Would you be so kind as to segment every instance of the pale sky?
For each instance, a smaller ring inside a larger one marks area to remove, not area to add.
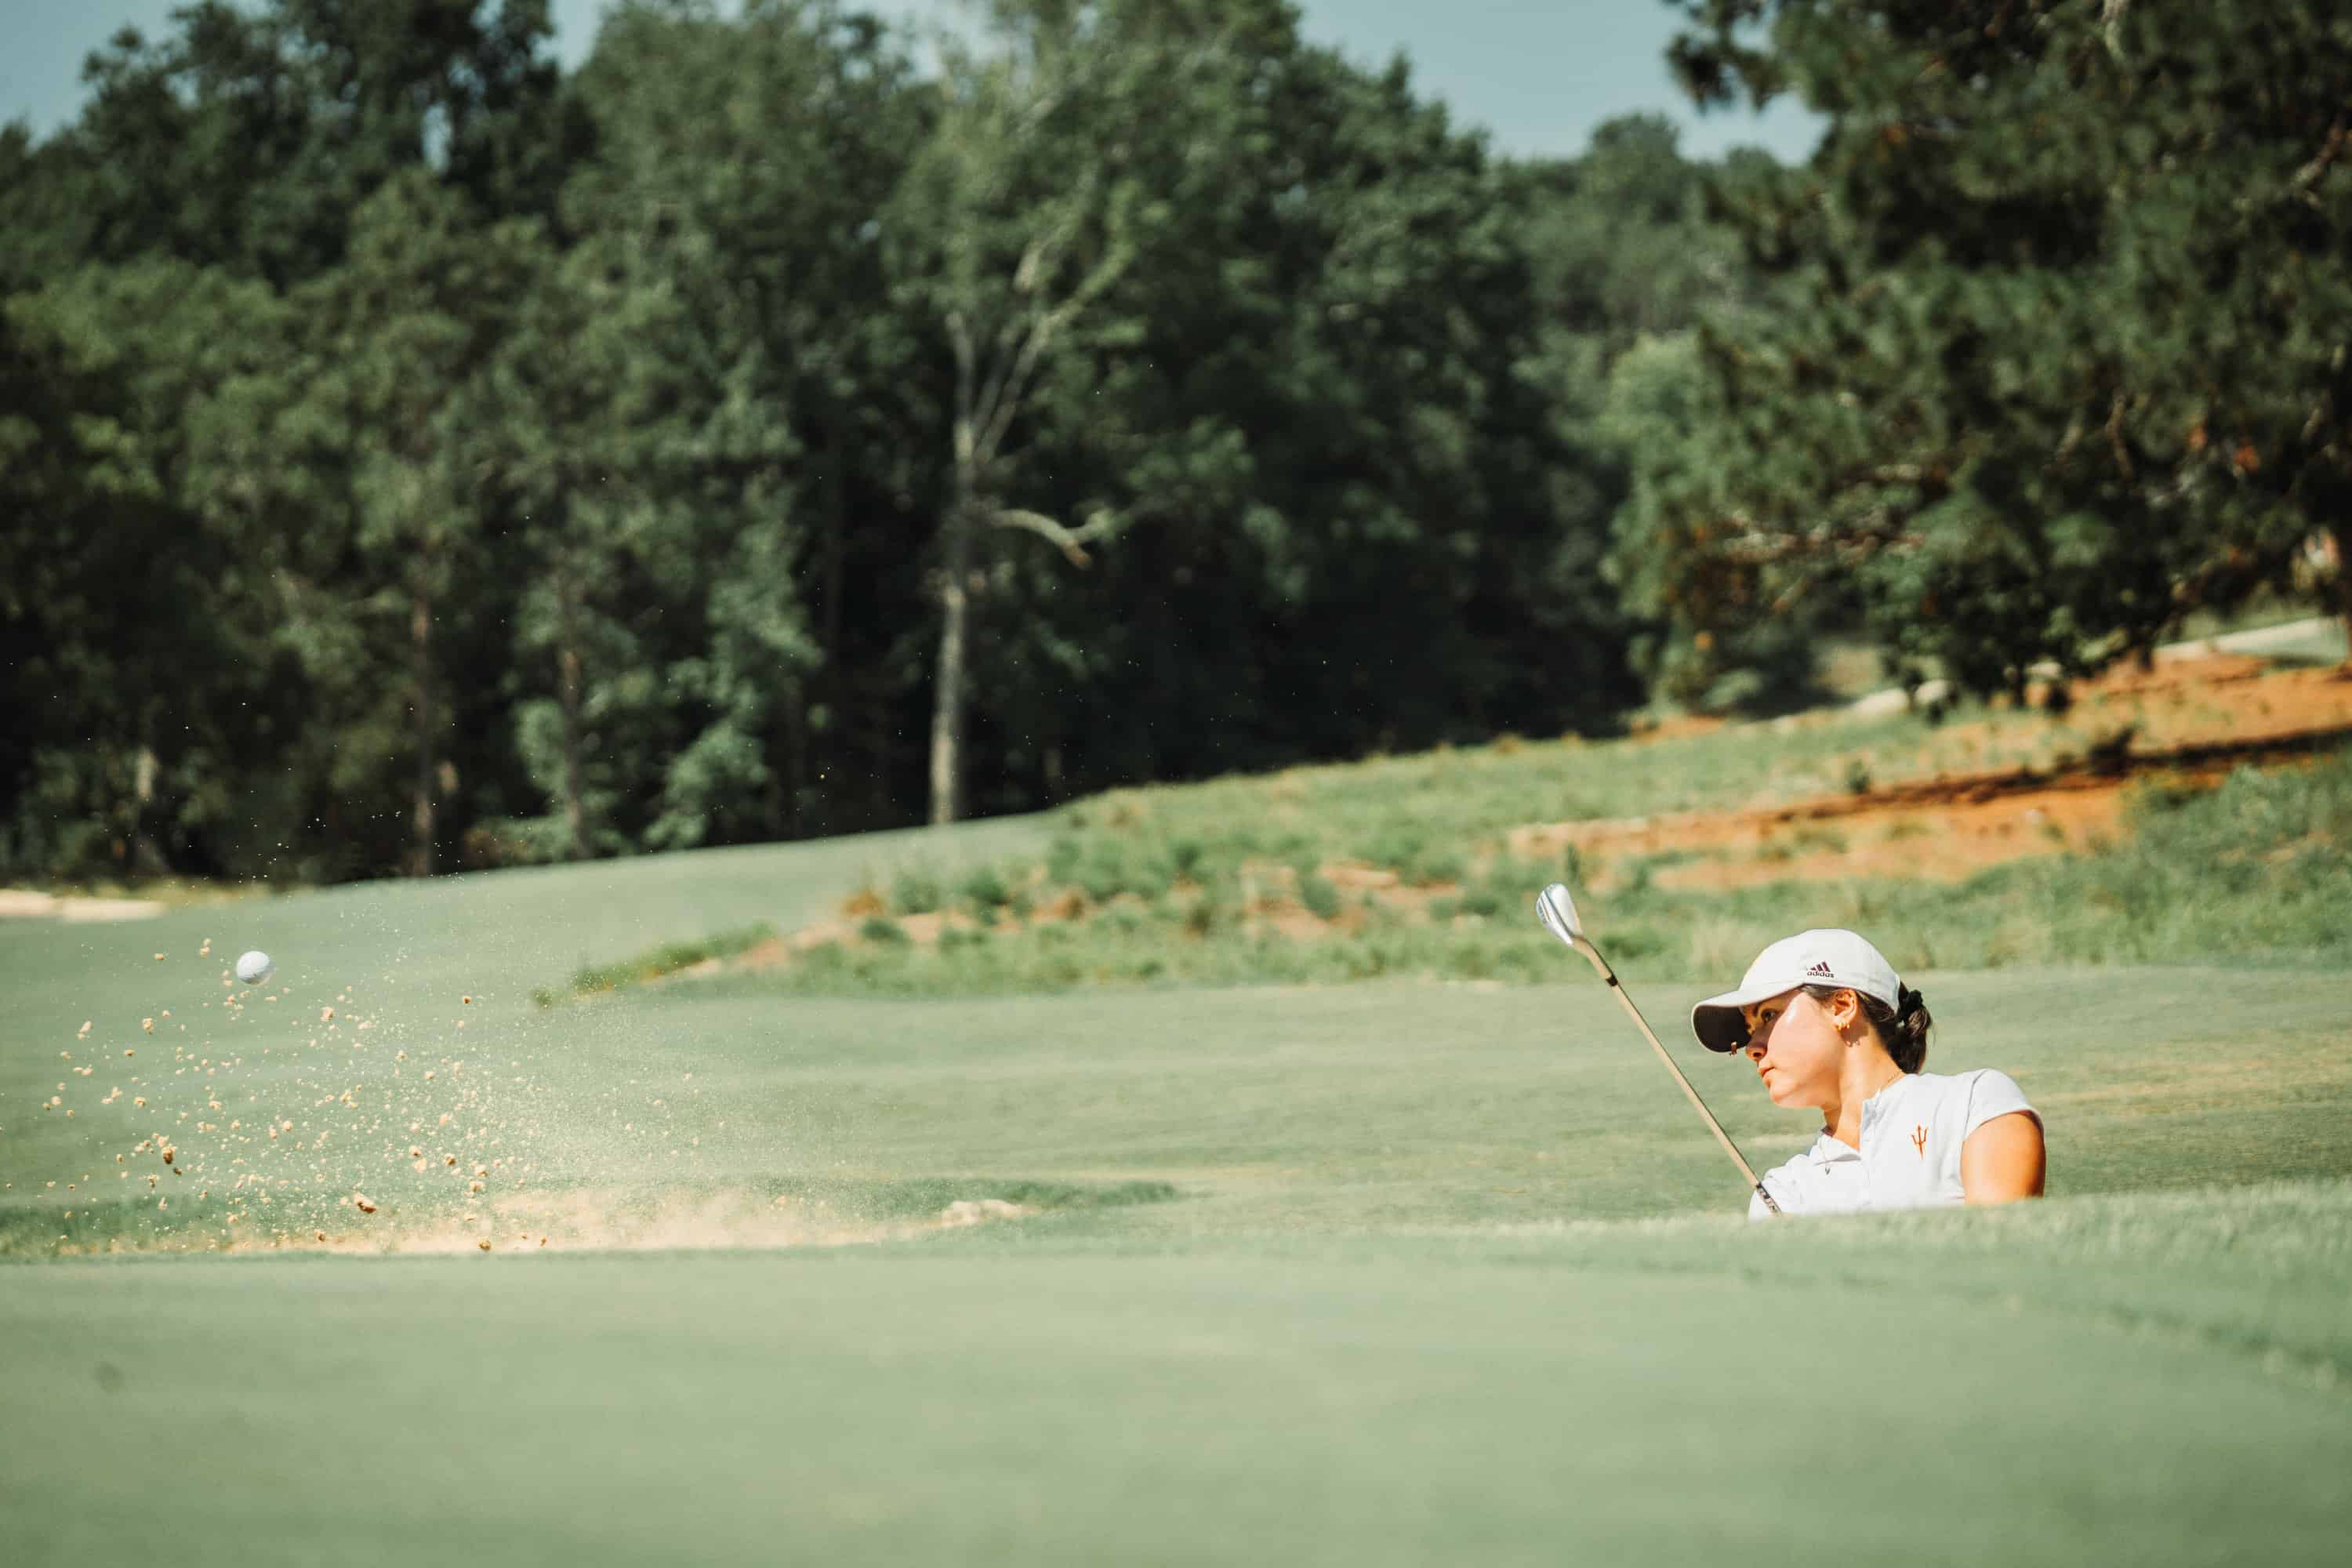
[[[1736,144],[1761,145],[1787,162],[1805,157],[1819,134],[1818,119],[1785,104],[1762,116],[1722,110],[1700,118],[1675,88],[1662,54],[1675,27],[1675,15],[1658,0],[1304,0],[1305,33],[1318,43],[1339,47],[1361,64],[1380,66],[1401,50],[1411,60],[1421,92],[1444,100],[1458,122],[1488,129],[1497,148],[1508,153],[1565,155],[1582,151],[1595,124],[1639,110],[1664,112],[1683,127],[1682,150],[1692,157],[1711,157]],[[74,118],[84,97],[79,75],[83,58],[127,24],[153,37],[171,31],[170,13],[181,0],[0,0],[0,32],[8,41],[0,58],[0,123],[22,118],[45,135]],[[557,54],[569,66],[585,56],[605,0],[553,0]],[[865,0],[862,7],[896,17],[952,8],[949,0]]]

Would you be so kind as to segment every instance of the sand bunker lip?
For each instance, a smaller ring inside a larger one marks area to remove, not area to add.
[[[363,1225],[283,1238],[243,1237],[225,1252],[311,1250],[348,1254],[433,1256],[507,1250],[623,1251],[772,1249],[847,1247],[903,1240],[971,1226],[1025,1218],[1041,1211],[990,1196],[956,1200],[934,1215],[873,1218],[842,1214],[827,1204],[785,1195],[770,1198],[749,1193],[667,1195],[651,1202],[576,1192],[553,1201],[504,1202],[465,1217],[442,1215],[418,1224],[389,1214],[390,1225]]]
[[[405,1215],[387,1203],[370,1214],[349,1205],[334,1218],[308,1220],[283,1230],[244,1229],[225,1233],[206,1225],[144,1238],[115,1237],[68,1252],[191,1251],[230,1256],[311,1252],[354,1256],[453,1256],[509,1253],[828,1248],[899,1241],[989,1224],[1020,1221],[1045,1211],[1036,1206],[983,1194],[953,1200],[935,1212],[877,1217],[845,1211],[823,1199],[747,1191],[646,1194],[593,1190],[501,1198],[459,1213],[439,1211]]]
[[[1180,1199],[1181,1192],[1165,1180],[1132,1178],[1080,1182],[1021,1178],[961,1176],[794,1180],[686,1185],[584,1185],[488,1193],[456,1205],[436,1197],[412,1202],[359,1192],[278,1207],[268,1215],[248,1208],[228,1224],[209,1217],[121,1229],[110,1226],[69,1236],[0,1232],[0,1255],[53,1259],[114,1254],[247,1255],[313,1252],[371,1256],[826,1248],[917,1240],[946,1232]]]

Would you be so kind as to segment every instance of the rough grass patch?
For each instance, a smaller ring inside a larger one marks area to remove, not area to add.
[[[634,984],[659,980],[709,961],[735,956],[775,936],[773,925],[760,922],[690,941],[664,943],[625,959],[580,967],[570,979],[568,995],[585,995],[614,991]],[[542,1007],[554,1005],[567,994],[541,985],[531,992],[534,1002]]]

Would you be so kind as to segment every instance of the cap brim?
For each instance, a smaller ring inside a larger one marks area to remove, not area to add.
[[[1697,1040],[1709,1050],[1727,1054],[1746,1047],[1750,1033],[1741,1009],[1794,988],[1787,985],[1759,985],[1727,992],[1696,1004],[1692,1011],[1692,1026]]]

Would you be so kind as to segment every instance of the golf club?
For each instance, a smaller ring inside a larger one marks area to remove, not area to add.
[[[1542,889],[1536,900],[1538,913],[1546,928],[1562,942],[1585,955],[1633,1018],[1643,1034],[1770,1213],[1778,1215],[1782,1211],[1649,1026],[1607,962],[1584,931],[1568,888],[1555,882]]]

